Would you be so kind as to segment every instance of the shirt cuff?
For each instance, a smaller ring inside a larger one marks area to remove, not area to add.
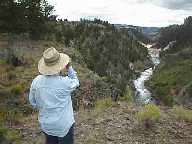
[[[71,65],[68,70],[68,75],[69,77],[73,77],[76,76],[76,72]]]

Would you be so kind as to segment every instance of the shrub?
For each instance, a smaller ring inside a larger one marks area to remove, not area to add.
[[[11,141],[12,142],[17,142],[18,144],[18,142],[20,138],[20,137],[19,133],[15,130],[8,129],[10,130],[7,130],[6,136],[5,136],[7,140]]]
[[[133,102],[133,92],[129,86],[126,86],[125,90],[122,97],[120,97],[120,101]]]
[[[0,143],[3,143],[7,142],[8,144],[8,142],[5,137],[5,136],[7,132],[7,130],[4,126],[0,125]]]
[[[7,109],[5,107],[1,106],[0,108],[1,110],[0,115],[0,136],[1,134],[1,130],[2,126],[1,125],[3,125],[3,124],[6,119],[6,113]]]
[[[177,117],[181,119],[183,119],[187,121],[191,121],[192,123],[192,110],[186,109],[182,107],[184,106],[174,106],[173,111],[173,112],[176,116]]]
[[[103,99],[100,99],[96,100],[96,106],[110,106],[114,103],[113,102],[111,98],[107,98]]]
[[[11,91],[9,89],[3,88],[4,89],[0,89],[0,96],[1,96],[0,100],[3,100],[5,98],[7,97],[5,96],[10,96],[11,95]],[[1,102],[2,102],[3,101],[1,101]]]
[[[174,97],[172,96],[167,95],[162,98],[162,99],[167,106],[171,106],[172,107],[174,103]]]
[[[21,105],[18,107],[23,116],[26,116],[32,114],[32,112],[35,110],[29,105]]]
[[[7,129],[3,127],[0,127],[0,138],[4,137],[4,136],[7,131]]]
[[[7,63],[15,67],[20,66],[25,64],[25,61],[24,56],[26,55],[24,50],[18,47],[17,48],[13,48],[9,47],[8,49],[7,47]]]
[[[14,71],[10,71],[9,73],[8,71],[8,79],[11,80],[15,79],[16,77],[16,73]]]
[[[19,138],[20,138],[19,133],[18,131],[6,128],[4,126],[0,125],[0,143],[4,144],[8,144],[14,142],[18,142]]]
[[[11,124],[18,123],[20,121],[21,117],[23,117],[22,113],[19,111],[17,110],[19,109],[11,109],[7,111],[5,115],[5,121],[10,123]]]
[[[149,105],[145,105],[143,109],[137,113],[137,117],[140,122],[144,123],[144,125],[146,128],[150,128],[150,127],[154,126],[155,123],[159,121],[160,117],[160,108],[154,104],[147,104]]]
[[[6,60],[0,59],[0,64],[2,65],[7,64]]]
[[[17,84],[11,88],[11,92],[15,95],[17,95],[23,93],[25,89],[23,84]]]

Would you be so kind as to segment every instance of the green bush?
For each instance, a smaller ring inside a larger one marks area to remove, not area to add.
[[[177,117],[181,119],[188,120],[186,121],[191,121],[192,123],[192,110],[186,109],[181,106],[175,106],[174,105],[173,112],[176,116]]]
[[[154,104],[147,104],[149,105],[145,105],[143,109],[137,113],[137,117],[139,121],[143,123],[146,128],[150,128],[150,127],[154,126],[155,123],[159,121],[160,117],[160,108]]]

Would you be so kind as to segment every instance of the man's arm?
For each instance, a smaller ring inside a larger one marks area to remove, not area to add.
[[[31,105],[35,108],[37,107],[35,97],[35,91],[34,86],[34,82],[32,82],[29,94],[29,101]]]

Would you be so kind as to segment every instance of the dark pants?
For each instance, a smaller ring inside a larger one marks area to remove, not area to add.
[[[74,144],[74,126],[73,124],[66,136],[62,137],[53,136],[45,134],[46,140],[45,144]]]

